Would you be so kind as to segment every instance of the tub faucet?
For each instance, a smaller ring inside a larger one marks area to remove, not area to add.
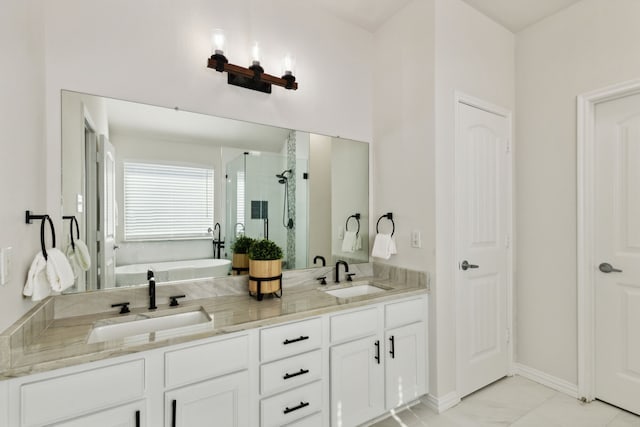
[[[349,271],[349,267],[347,262],[343,260],[340,260],[336,262],[335,269],[335,283],[339,283],[340,282],[339,277],[339,268],[340,264],[344,265],[345,269],[345,273],[348,273]]]
[[[220,223],[216,223],[214,226],[213,231],[214,238],[213,242],[214,254],[214,258],[219,259],[221,258],[221,248],[224,248],[224,241],[221,240],[221,228]],[[216,229],[217,231],[217,240],[215,236],[216,234]]]
[[[150,268],[147,272],[147,278],[149,286],[149,310],[153,310],[157,309],[156,302],[156,284],[154,274],[153,272]]]

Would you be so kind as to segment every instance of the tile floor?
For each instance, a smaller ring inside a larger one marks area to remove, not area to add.
[[[438,415],[423,402],[372,425],[376,427],[465,427],[506,426],[531,427],[640,427],[640,417],[634,415],[599,401],[586,404],[574,398],[519,376],[514,376],[499,381],[464,398],[460,404]]]

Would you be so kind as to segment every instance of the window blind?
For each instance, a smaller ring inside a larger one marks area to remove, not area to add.
[[[125,239],[131,240],[142,239],[176,239],[209,236],[208,229],[213,226],[214,211],[214,169],[147,163],[124,162],[124,229]]]

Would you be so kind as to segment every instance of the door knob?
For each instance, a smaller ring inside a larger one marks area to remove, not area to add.
[[[466,260],[464,260],[460,265],[461,269],[465,271],[469,269],[475,269],[480,267],[477,265],[471,264]]]
[[[115,245],[114,243],[113,249],[115,250],[119,249],[119,245]]]
[[[599,270],[604,273],[618,272],[622,272],[622,270],[614,268],[611,264],[607,263],[601,263],[599,266]]]

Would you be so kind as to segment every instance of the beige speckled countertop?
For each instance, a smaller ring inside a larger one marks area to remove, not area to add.
[[[146,308],[132,308],[128,315],[120,315],[112,311],[71,317],[55,318],[29,339],[15,340],[5,332],[5,349],[0,351],[0,356],[9,357],[10,362],[0,366],[0,380],[17,377],[167,346],[224,334],[323,314],[373,303],[428,293],[428,280],[420,280],[416,283],[401,283],[382,278],[369,278],[372,282],[388,289],[382,292],[345,299],[335,297],[323,292],[336,286],[320,286],[315,282],[301,284],[288,288],[285,280],[283,298],[267,297],[262,301],[258,301],[245,293],[182,301],[179,307],[170,307],[166,304],[158,304],[158,309],[150,316],[159,316],[185,311],[203,310],[212,318],[211,322],[172,330],[165,333],[146,333],[130,337],[95,343],[87,345],[87,338],[96,322],[106,323],[122,321],[124,317],[147,312]],[[45,301],[40,311],[53,310],[53,301]],[[365,277],[351,283],[343,283],[341,287],[362,283]]]

